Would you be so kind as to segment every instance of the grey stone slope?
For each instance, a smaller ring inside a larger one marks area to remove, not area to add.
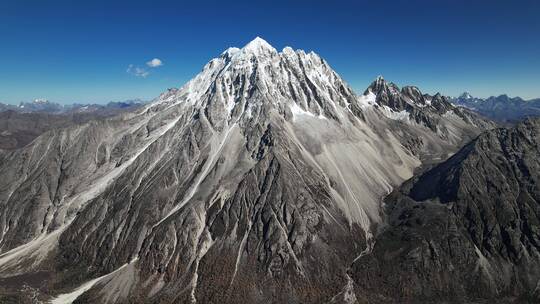
[[[373,250],[355,262],[349,271],[355,282],[356,291],[366,302],[481,302],[485,301],[522,302],[535,302],[539,300],[538,285],[540,281],[539,221],[540,213],[540,162],[540,120],[527,120],[511,129],[495,129],[482,134],[448,160],[406,183],[387,198],[388,225],[376,238]]]

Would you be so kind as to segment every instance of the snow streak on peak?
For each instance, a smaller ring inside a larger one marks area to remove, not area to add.
[[[375,86],[375,87],[380,88],[378,87],[386,86],[387,84],[387,83],[383,77],[384,76],[379,75],[379,77],[378,75],[374,82]]]
[[[295,53],[294,49],[289,46],[287,46],[283,48],[282,53],[287,55],[291,55],[295,54]]]
[[[233,56],[240,51],[240,49],[236,47],[230,47],[224,51],[221,55],[222,56],[231,57]]]

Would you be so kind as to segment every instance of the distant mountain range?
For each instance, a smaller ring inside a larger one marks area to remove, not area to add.
[[[138,99],[119,102],[111,102],[102,105],[98,104],[81,104],[63,105],[42,99],[38,99],[32,102],[23,102],[18,105],[0,104],[0,149],[10,150],[24,147],[38,136],[45,132],[54,129],[66,127],[87,122],[91,120],[100,119],[113,116],[125,112],[132,111],[142,106],[145,102]]]
[[[64,104],[55,103],[45,99],[36,99],[31,102],[22,102],[18,105],[0,103],[0,111],[5,111],[10,110],[25,113],[29,113],[40,112],[54,114],[83,113],[94,112],[98,111],[102,112],[113,111],[120,109],[136,108],[146,103],[146,101],[139,99],[135,99],[116,102],[110,102],[106,104],[83,104],[77,103],[64,105]]]
[[[486,117],[501,123],[511,123],[523,120],[524,118],[529,117],[540,116],[540,98],[531,100],[525,100],[519,97],[512,98],[507,95],[493,96],[486,99],[477,98],[466,92],[456,98],[452,98],[452,102],[457,105],[471,109]]]
[[[466,91],[458,97],[443,97],[448,101],[458,106],[467,108],[499,123],[516,123],[528,117],[535,117],[540,116],[540,98],[529,100],[525,100],[519,97],[510,97],[505,94],[498,96],[492,96],[486,99],[475,97]],[[59,114],[82,113],[95,113],[101,116],[110,116],[119,112],[135,109],[148,102],[141,99],[135,99],[104,104],[83,104],[77,103],[65,105],[49,101],[45,99],[36,99],[31,102],[25,102],[15,105],[0,103],[0,112],[10,110],[22,113],[40,113]],[[415,87],[403,87],[404,95],[417,94]],[[407,98],[401,100],[401,103],[394,105],[404,111],[404,108],[407,103]],[[422,100],[431,97],[427,95],[423,96],[413,96]],[[439,94],[435,94],[435,99],[444,98]],[[382,77],[379,77],[379,81],[383,81]],[[394,107],[387,105],[395,111]]]

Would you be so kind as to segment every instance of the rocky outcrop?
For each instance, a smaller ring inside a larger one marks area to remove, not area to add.
[[[457,107],[452,104],[449,98],[438,93],[433,96],[427,94],[423,94],[417,87],[411,86],[405,86],[400,90],[397,85],[391,82],[387,82],[381,75],[365,90],[364,95],[371,94],[375,94],[375,103],[382,108],[383,114],[390,118],[407,122],[411,122],[428,128],[433,132],[448,141],[455,141],[465,133],[468,141],[474,137],[470,137],[471,130],[474,133],[475,126],[485,129],[493,128],[495,125],[489,121],[464,108]],[[452,116],[457,116],[462,120],[467,122],[464,125],[452,120]]]
[[[528,120],[511,129],[496,129],[484,133],[448,160],[409,181],[387,198],[388,226],[376,237],[373,249],[354,262],[350,272],[355,284],[355,293],[369,302],[417,302],[421,301],[444,302],[474,302],[486,300],[505,300],[509,302],[539,301],[538,284],[540,280],[540,249],[539,242],[540,220],[540,161],[540,120]]]

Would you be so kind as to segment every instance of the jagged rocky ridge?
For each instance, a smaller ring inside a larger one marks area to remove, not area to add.
[[[19,151],[0,152],[0,271],[4,280],[14,281],[21,277],[48,276],[41,290],[43,298],[53,297],[53,304],[76,299],[80,303],[116,303],[129,302],[174,303],[208,302],[235,303],[248,301],[252,303],[285,302],[318,303],[331,300],[351,283],[347,270],[356,258],[371,247],[374,232],[384,222],[380,199],[407,178],[424,162],[443,158],[492,124],[467,112],[466,117],[455,114],[453,106],[427,113],[437,124],[436,129],[411,119],[403,119],[401,111],[383,108],[379,91],[357,96],[318,54],[285,48],[280,53],[259,37],[242,49],[231,48],[207,64],[202,72],[180,89],[170,89],[142,110],[99,122],[47,132]]]
[[[375,239],[373,249],[354,262],[349,272],[354,281],[354,291],[363,301],[382,303],[409,302],[470,302],[495,301],[509,303],[531,303],[540,301],[540,144],[540,119],[528,120],[510,129],[496,129],[484,133],[446,161],[409,181],[386,198],[388,225]]]
[[[372,93],[376,95],[376,102],[387,116],[391,118],[395,117],[397,118],[410,120],[427,127],[445,137],[452,137],[458,134],[452,134],[451,126],[447,126],[444,122],[452,116],[457,116],[461,120],[469,124],[485,126],[489,124],[468,110],[463,108],[453,106],[449,98],[438,93],[433,96],[427,94],[423,94],[416,86],[405,86],[401,90],[393,83],[388,83],[381,75],[365,90],[364,95]]]

